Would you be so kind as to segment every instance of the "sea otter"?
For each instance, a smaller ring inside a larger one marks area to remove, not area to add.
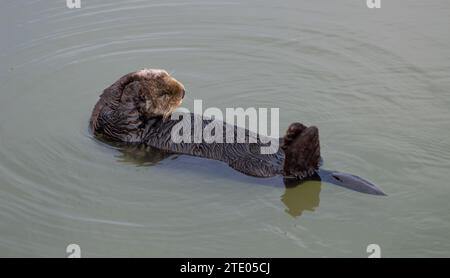
[[[174,126],[183,119],[176,120],[169,118],[175,109],[180,106],[185,95],[185,89],[183,85],[163,70],[153,69],[143,69],[123,76],[113,84],[104,90],[93,110],[90,120],[90,129],[97,138],[111,142],[120,143],[128,145],[143,145],[173,154],[183,154],[222,161],[238,171],[247,175],[258,177],[270,177],[278,175],[283,176],[286,185],[295,185],[304,180],[311,179],[323,180],[361,192],[377,195],[385,195],[377,186],[357,176],[345,173],[320,169],[321,161],[318,127],[312,126],[308,127],[298,122],[290,125],[284,137],[279,139],[280,147],[274,154],[262,154],[261,149],[263,145],[258,134],[256,143],[252,143],[248,140],[244,143],[213,143],[202,141],[198,143],[174,143],[171,139],[171,132]],[[199,116],[191,113],[184,116],[192,122]],[[203,126],[208,125],[212,120],[201,118]],[[241,127],[233,126],[236,135]],[[246,137],[250,136],[250,131],[243,130]],[[222,121],[222,128],[226,128],[228,124]]]

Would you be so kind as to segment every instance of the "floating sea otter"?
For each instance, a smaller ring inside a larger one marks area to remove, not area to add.
[[[124,143],[128,145],[144,145],[174,154],[183,154],[223,161],[236,170],[250,176],[261,177],[283,176],[286,185],[291,186],[308,179],[322,180],[361,192],[377,195],[385,195],[377,186],[357,176],[345,173],[320,169],[321,160],[318,130],[315,126],[307,127],[300,123],[294,123],[290,125],[284,137],[279,139],[280,147],[274,154],[262,154],[261,148],[265,146],[257,135],[256,143],[208,143],[204,141],[197,143],[174,143],[171,139],[171,130],[184,119],[176,120],[168,118],[175,109],[180,106],[185,94],[184,86],[163,70],[145,69],[125,75],[109,87],[105,89],[94,109],[90,121],[90,128],[96,137],[112,142]],[[186,114],[188,120],[194,121],[197,116],[193,114]],[[207,126],[212,120],[202,119],[203,127]],[[238,134],[240,127],[233,126],[234,134]],[[247,137],[251,135],[247,129],[243,133]],[[227,124],[223,122],[222,126],[225,131]]]

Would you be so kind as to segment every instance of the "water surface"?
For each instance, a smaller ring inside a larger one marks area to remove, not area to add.
[[[177,1],[157,0],[113,1],[83,0],[81,9],[68,9],[63,1],[3,1],[0,20],[0,256],[65,257],[67,244],[78,243],[84,257],[110,256],[131,257],[181,256],[366,257],[367,244],[379,243],[383,257],[450,256],[450,173],[450,5],[448,1],[382,0],[382,9],[368,9],[364,0],[266,1]],[[87,129],[90,113],[102,90],[124,74],[144,67],[164,68],[185,84],[188,92],[184,106],[193,110],[193,99],[202,99],[205,107],[280,107],[280,134],[295,120],[319,127],[325,168],[354,173],[377,183],[390,196],[378,197],[362,194],[324,183],[310,182],[287,190],[275,180],[261,180],[245,177],[220,163],[185,157],[153,161],[152,156],[144,153],[121,151],[93,139]]]

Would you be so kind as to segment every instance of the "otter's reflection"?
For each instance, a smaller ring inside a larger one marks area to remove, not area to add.
[[[117,150],[121,153],[118,157],[118,161],[123,163],[132,164],[139,166],[152,166],[165,159],[172,155],[171,153],[158,149],[149,146],[139,145],[133,146],[117,146]]]
[[[319,206],[320,200],[319,196],[321,191],[321,185],[320,178],[316,177],[303,181],[299,181],[295,179],[289,179],[278,177],[265,179],[250,177],[239,175],[233,175],[233,177],[240,180],[244,179],[249,182],[269,186],[278,186],[284,183],[285,189],[285,193],[281,196],[281,200],[286,207],[285,211],[293,217],[300,217],[304,211],[313,211]],[[132,146],[125,146],[115,145],[116,149],[121,153],[117,157],[119,162],[136,165],[137,166],[152,166],[165,159],[170,157],[174,160],[177,156],[176,155],[153,147],[140,145]]]
[[[322,182],[318,181],[309,180],[293,186],[286,185],[285,193],[281,196],[281,200],[286,207],[285,211],[293,217],[297,217],[301,216],[304,211],[314,211],[318,207],[320,202],[321,183]]]

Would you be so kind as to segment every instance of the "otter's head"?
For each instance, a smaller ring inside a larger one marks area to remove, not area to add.
[[[181,83],[169,75],[165,70],[149,69],[145,69],[134,73],[134,80],[125,87],[121,99],[122,104],[132,101],[139,113],[143,116],[147,118],[162,116],[165,118],[169,117],[174,110],[180,106],[185,95],[185,88]]]
[[[113,84],[104,90],[93,111],[90,122],[90,126],[95,134],[102,134],[119,141],[136,141],[138,137],[139,129],[151,118],[159,117],[168,118],[175,109],[180,106],[185,94],[185,88],[181,83],[169,75],[165,70],[151,69],[146,69],[130,73],[122,77]]]

